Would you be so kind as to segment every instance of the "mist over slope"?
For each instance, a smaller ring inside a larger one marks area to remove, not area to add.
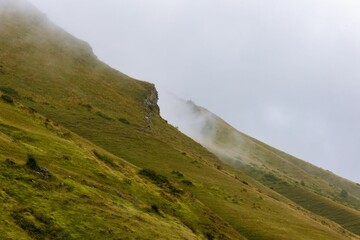
[[[88,44],[74,37],[57,27],[37,11],[27,14],[13,4],[15,10],[0,15],[0,71],[0,177],[4,186],[0,191],[0,205],[0,233],[7,239],[87,239],[93,236],[99,239],[137,238],[142,239],[197,239],[299,239],[328,239],[333,240],[358,238],[346,224],[321,216],[310,211],[262,183],[242,170],[225,163],[205,148],[170,125],[159,114],[157,91],[153,84],[131,78],[99,61]],[[349,191],[349,196],[355,195]]]
[[[203,108],[196,105],[191,101],[187,101],[171,96],[167,96],[171,101],[169,108],[165,108],[165,114],[171,123],[177,126],[186,134],[200,143],[224,161],[237,168],[243,170],[253,177],[291,200],[296,202],[313,212],[329,218],[335,221],[360,235],[360,184],[352,182],[348,180],[335,175],[329,171],[319,168],[311,164],[296,158],[265,144],[238,131],[214,114]],[[317,203],[322,205],[323,209],[316,207]],[[346,217],[348,221],[342,219]]]
[[[358,153],[360,110],[356,102],[360,102],[359,83],[360,70],[357,66],[360,54],[358,43],[360,39],[360,3],[356,0],[342,0],[266,1],[210,1],[205,0],[161,1],[126,1],[108,0],[105,4],[101,1],[69,0],[55,1],[31,0],[44,10],[53,19],[72,33],[90,42],[100,58],[128,74],[153,82],[186,99],[192,99],[221,116],[239,129],[280,149],[360,183]],[[86,2],[86,11],[81,11]]]

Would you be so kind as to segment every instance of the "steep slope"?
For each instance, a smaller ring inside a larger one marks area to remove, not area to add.
[[[311,213],[253,179],[246,174],[225,164],[203,147],[181,133],[160,117],[156,90],[152,84],[132,79],[98,61],[87,44],[76,39],[55,26],[31,7],[16,6],[20,0],[13,1],[7,0],[0,17],[1,26],[0,31],[0,91],[14,99],[16,103],[35,110],[47,118],[50,123],[58,124],[81,137],[81,146],[91,145],[90,149],[97,149],[102,153],[95,158],[103,161],[101,171],[88,166],[88,158],[94,159],[94,152],[79,152],[72,165],[68,166],[65,160],[55,162],[68,153],[66,149],[55,154],[56,158],[51,155],[62,142],[49,146],[35,145],[40,164],[55,174],[58,179],[76,175],[80,183],[86,175],[85,181],[98,186],[112,189],[126,184],[117,167],[124,160],[134,164],[130,169],[149,168],[163,175],[163,177],[151,171],[142,171],[153,183],[151,187],[134,173],[128,177],[138,184],[124,187],[124,191],[141,200],[145,210],[145,215],[138,218],[153,222],[159,223],[152,228],[135,223],[130,232],[141,238],[162,238],[177,239],[167,229],[173,229],[188,238],[194,236],[210,239],[291,239],[348,239],[356,237],[331,221]],[[54,196],[45,201],[52,207],[58,209],[58,215],[53,216],[55,222],[65,228],[73,223],[74,231],[80,227],[79,235],[73,238],[85,238],[88,229],[98,228],[98,224],[107,231],[102,221],[110,214],[111,221],[120,225],[132,224],[133,219],[138,217],[126,215],[140,209],[119,208],[101,209],[102,203],[109,207],[116,200],[113,195],[94,190],[89,199],[96,197],[96,206],[91,206],[89,212],[85,211],[89,193],[82,199],[84,187],[79,185],[79,194],[72,196],[73,208],[64,213],[64,221],[75,221],[61,225],[60,216],[61,212]],[[14,146],[2,148],[4,158],[11,157],[24,164],[25,152]],[[21,129],[19,125],[13,123],[13,117],[7,118],[13,110],[5,111],[8,106],[3,104],[1,109],[1,117],[6,125]],[[37,188],[32,191],[22,188],[24,195],[23,200],[30,199],[38,205],[45,197],[45,193],[36,199],[30,198],[31,194],[39,194]],[[22,213],[42,226],[45,222],[30,210]],[[77,206],[85,212],[80,221],[74,218]],[[121,236],[127,233],[119,232],[115,226],[108,232],[114,236]],[[14,172],[14,176],[9,176],[8,188],[12,189],[10,184],[19,173]],[[111,162],[102,157],[104,154],[113,157]],[[47,206],[44,211],[47,215],[53,210]],[[70,194],[64,191],[63,196],[71,198]],[[93,207],[100,210],[92,215]],[[27,128],[30,123],[24,123],[22,129]],[[155,203],[151,213],[146,212]],[[52,143],[50,138],[42,143]],[[76,224],[82,220],[85,226]],[[160,217],[153,214],[160,211]],[[24,203],[18,200],[21,208]],[[181,194],[180,199],[173,196]],[[10,214],[12,209],[5,209]],[[100,239],[106,236],[98,235]],[[73,180],[68,180],[74,185]]]
[[[0,239],[116,239],[120,236],[124,239],[205,239],[209,227],[214,235],[224,233],[225,238],[242,239],[242,237],[206,207],[198,202],[176,184],[164,182],[160,184],[152,179],[135,167],[86,141],[78,136],[30,109],[17,104],[10,104],[0,99],[0,179],[1,183],[0,198]]]
[[[203,108],[196,106],[193,102],[189,101],[188,102],[178,99],[174,102],[179,105],[175,108],[181,116],[178,116],[179,124],[183,124],[186,131],[195,139],[201,143],[226,162],[235,167],[244,171],[272,189],[305,208],[315,213],[330,219],[338,223],[347,229],[359,235],[360,231],[360,185],[339,177],[332,173],[312,165],[269,146],[238,131],[232,127],[220,118]],[[177,121],[175,117],[173,121]]]

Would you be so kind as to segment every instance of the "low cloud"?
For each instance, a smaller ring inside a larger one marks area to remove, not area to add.
[[[285,151],[343,176],[359,182],[358,144],[360,140],[360,83],[360,44],[360,0],[278,0],[274,1],[256,0],[247,1],[233,0],[216,1],[198,0],[151,1],[145,0],[116,0],[96,1],[74,0],[51,1],[47,0],[30,0],[58,24],[76,36],[89,42],[100,59],[128,75],[155,83],[159,87],[162,112],[166,116],[166,106],[165,91],[170,91],[185,99],[191,99],[220,116],[240,130]]]

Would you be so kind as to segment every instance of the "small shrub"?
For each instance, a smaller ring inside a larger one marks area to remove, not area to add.
[[[96,112],[96,113],[98,116],[107,120],[112,120],[112,118],[105,114],[101,112]]]
[[[348,192],[346,190],[342,189],[341,193],[340,191],[340,196],[343,198],[347,198],[348,196]]]
[[[159,209],[157,205],[151,205],[151,209],[156,213],[159,214],[159,212],[160,214]]]
[[[42,237],[43,234],[40,228],[37,227],[30,219],[23,216],[25,214],[21,213],[12,213],[11,216],[20,227],[24,230],[31,236],[35,237],[36,235],[38,238],[39,239],[43,239]]]
[[[0,91],[1,91],[6,94],[8,94],[14,96],[18,96],[18,92],[14,89],[8,86],[0,86]]]
[[[193,186],[193,183],[189,180],[182,180],[181,182],[186,185],[189,186]]]
[[[40,169],[33,155],[28,155],[26,166],[33,170],[38,170]]]
[[[246,185],[249,185],[249,183],[244,180],[242,180],[242,183]]]
[[[181,172],[177,171],[172,171],[171,173],[176,176],[179,177],[183,177],[184,176]]]
[[[269,182],[270,182],[274,183],[279,181],[280,179],[273,174],[272,173],[268,173],[264,175],[263,178],[265,180]]]
[[[34,210],[30,208],[26,208],[24,209],[20,209],[12,212],[10,216],[14,219],[15,223],[29,235],[31,239],[73,239],[66,231],[66,230],[57,225],[53,220],[53,219],[40,212]]]
[[[305,183],[302,179],[300,184],[303,186],[305,186]]]
[[[13,104],[14,101],[10,96],[6,95],[2,95],[1,97],[3,101],[7,102],[5,103]]]
[[[205,234],[207,239],[210,240],[214,240],[215,238],[213,234],[211,233],[207,233]]]
[[[129,125],[130,123],[127,119],[123,118],[120,118],[118,119],[121,123]]]
[[[165,176],[158,174],[154,171],[149,169],[143,169],[139,171],[139,174],[144,176],[151,180],[153,183],[166,190],[175,196],[180,196],[178,195],[183,194],[183,192],[182,190],[175,187],[171,184]]]
[[[45,179],[50,179],[52,176],[50,172],[46,169],[39,166],[36,161],[33,155],[28,155],[28,157],[26,165],[28,167],[32,170],[37,172],[39,174]]]
[[[12,160],[8,158],[8,159],[5,160],[5,163],[9,166],[13,166],[17,164]]]
[[[150,169],[143,169],[139,171],[139,174],[145,176],[151,180],[155,183],[159,185],[164,184],[169,184],[169,182],[167,178],[166,177],[156,173],[156,172]]]
[[[168,185],[168,190],[169,188],[170,193],[176,196],[178,196],[184,193],[183,192],[182,190],[177,188],[172,185]]]
[[[286,181],[283,181],[280,183],[286,186],[289,186],[290,184]]]

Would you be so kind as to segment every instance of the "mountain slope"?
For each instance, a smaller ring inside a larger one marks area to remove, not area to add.
[[[179,119],[173,118],[174,122],[179,121],[178,124],[183,124],[189,135],[201,143],[223,160],[233,166],[244,171],[256,179],[272,189],[303,207],[317,214],[333,220],[352,232],[356,234],[360,234],[360,185],[337,176],[330,172],[317,167],[271,147],[236,130],[220,118],[203,108],[197,106],[191,101],[186,102],[178,99],[173,103],[178,105],[175,111],[181,109]]]
[[[8,103],[0,100],[0,176],[2,189],[0,193],[1,210],[0,225],[0,239],[114,239],[119,236],[125,239],[139,238],[144,239],[202,239],[208,234],[222,234],[224,238],[243,239],[240,235],[206,207],[197,201],[188,193],[172,182],[159,184],[145,174],[138,174],[139,169],[116,157],[37,113],[33,109]],[[30,164],[28,154],[32,154],[37,164]]]
[[[187,201],[191,202],[190,198],[185,197],[178,199],[160,189],[136,174],[137,169],[110,155],[113,163],[103,161],[94,155],[94,150],[103,154],[107,153],[41,116],[28,109],[7,105],[1,101],[0,134],[0,159],[1,171],[0,176],[2,189],[0,193],[1,210],[0,225],[0,239],[71,239],[88,238],[97,239],[102,238],[110,239],[116,236],[147,238],[159,237],[166,239],[194,239],[198,238],[190,229],[174,216],[168,215],[165,210],[158,214],[152,210],[151,203],[163,202],[169,206],[182,208],[191,215]],[[28,166],[26,154],[32,154],[39,166]],[[136,226],[140,226],[145,231],[138,231]],[[166,194],[169,199],[163,198],[160,194]]]
[[[25,165],[27,152],[33,153],[41,165],[67,184],[75,185],[76,194],[63,192],[61,196],[73,200],[69,210],[60,211],[69,202],[57,202],[56,192],[51,193],[49,199],[36,188],[25,187],[13,195],[20,208],[27,205],[20,199],[33,201],[29,210],[19,212],[21,221],[17,224],[10,218],[14,208],[4,209],[7,213],[2,225],[8,237],[21,228],[26,230],[22,218],[27,219],[40,228],[48,222],[56,226],[55,230],[69,235],[58,236],[59,240],[71,236],[75,239],[85,238],[94,231],[100,240],[108,237],[136,235],[141,239],[163,238],[177,239],[168,229],[181,233],[183,238],[225,239],[348,239],[357,238],[332,221],[313,214],[257,181],[241,170],[237,170],[224,163],[206,149],[181,133],[160,117],[156,90],[152,84],[135,80],[111,68],[98,60],[88,45],[53,25],[46,18],[31,7],[21,8],[13,1],[3,0],[7,5],[0,14],[0,44],[0,89],[3,95],[13,98],[18,106],[24,105],[28,109],[34,109],[44,118],[41,124],[56,128],[53,133],[44,125],[40,131],[27,120],[28,116],[10,117],[17,111],[15,106],[2,103],[0,107],[1,118],[7,128],[1,130],[4,139],[0,154],[5,159],[11,157],[20,165]],[[50,135],[35,145],[30,144],[27,138],[20,138],[21,145],[27,145],[30,149],[21,149],[8,138],[23,129],[32,134],[45,131],[44,135]],[[12,190],[11,183],[20,175],[32,174],[22,169],[7,177],[8,167],[0,168],[1,174],[8,178],[7,188]],[[50,222],[39,217],[33,205],[40,206],[41,201],[46,201],[41,208],[46,215],[51,214],[52,208],[56,210]],[[121,196],[116,196],[116,189],[119,185],[126,194],[126,208],[116,207]],[[74,159],[72,164],[67,162],[68,149],[79,148],[70,159]],[[57,123],[68,133],[57,140]],[[78,142],[73,144],[62,139],[75,135]],[[127,175],[119,168],[123,163],[130,169]],[[103,220],[110,216],[111,227],[109,231]],[[131,206],[132,197],[139,199],[139,206]],[[88,160],[92,159],[101,166],[95,168]],[[7,231],[6,223],[13,225],[13,231]],[[20,125],[13,121],[18,118],[25,122]],[[98,187],[90,193],[86,191],[94,185]],[[35,238],[24,230],[24,236]],[[78,212],[82,212],[80,221],[76,217]],[[151,169],[157,172],[143,171],[139,169]],[[125,179],[123,175],[130,179],[131,184]],[[150,223],[143,227],[142,222]],[[11,193],[3,194],[7,198]],[[134,227],[125,229],[130,224]],[[65,176],[71,176],[69,181]]]

